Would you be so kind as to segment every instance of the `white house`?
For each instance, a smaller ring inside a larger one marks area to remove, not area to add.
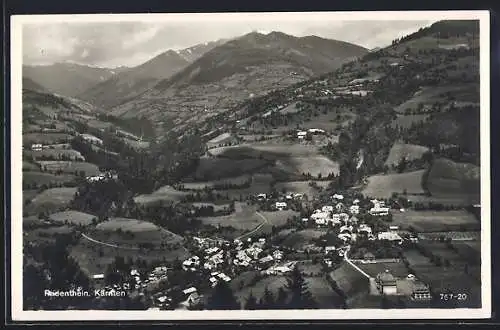
[[[351,206],[350,206],[349,210],[351,214],[359,214],[360,210],[359,205],[353,205]]]
[[[322,129],[312,128],[307,130],[309,131],[308,132],[312,134],[324,134],[325,132],[326,131]]]
[[[399,230],[399,226],[398,226],[392,225],[394,226],[389,226],[389,230],[391,231],[395,231]]]
[[[287,207],[287,203],[285,202],[276,202],[275,206],[276,208],[277,209],[281,211],[282,210],[286,209]]]
[[[326,246],[325,249],[325,253],[329,253],[335,251],[336,249],[336,247],[334,246]]]
[[[382,240],[397,241],[402,242],[402,238],[397,233],[388,231],[390,232],[379,232],[377,236],[378,238],[378,240]]]
[[[344,199],[344,196],[340,194],[334,194],[332,197],[333,199],[342,200]]]
[[[92,277],[92,279],[97,280],[104,279],[105,275],[103,274],[94,274]]]
[[[327,205],[323,206],[321,210],[324,212],[332,212],[334,211],[334,207],[330,205]]]
[[[264,264],[272,262],[274,260],[273,256],[269,255],[264,257],[260,259],[259,258],[259,263]]]
[[[184,295],[188,295],[193,293],[198,291],[197,290],[195,287],[191,287],[189,288],[188,288],[182,291]]]
[[[319,211],[321,212],[317,212],[311,215],[311,219],[315,221],[317,225],[318,224],[324,224],[327,222],[330,217],[330,213],[328,212],[323,212]]]
[[[297,138],[299,139],[303,139],[307,136],[307,132],[305,131],[301,131],[297,132]]]
[[[340,233],[338,236],[338,238],[344,241],[347,241],[351,239],[351,234],[349,233]]]
[[[32,144],[31,149],[33,151],[42,151],[43,147],[43,145],[41,144]]]
[[[385,216],[389,214],[389,210],[391,209],[384,207],[374,207],[369,210],[369,212],[370,214],[376,216]]]

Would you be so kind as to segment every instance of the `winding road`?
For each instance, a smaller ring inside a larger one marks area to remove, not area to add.
[[[133,250],[140,250],[139,248],[127,247],[120,246],[115,244],[108,243],[99,241],[92,238],[83,233],[82,232],[82,237],[94,243],[110,247],[122,249]]]
[[[266,217],[261,214],[261,213],[257,211],[256,214],[262,218],[263,220],[264,221],[251,231],[240,236],[235,239],[240,240],[241,240],[244,238],[253,234],[262,228],[264,225],[269,223],[269,222]]]

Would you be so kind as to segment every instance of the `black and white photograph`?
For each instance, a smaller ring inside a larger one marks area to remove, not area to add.
[[[404,11],[398,12],[280,12],[239,13],[20,15],[11,17],[11,244],[12,314],[14,320],[171,320],[417,319],[484,318],[491,316],[490,254],[489,15],[487,11]]]

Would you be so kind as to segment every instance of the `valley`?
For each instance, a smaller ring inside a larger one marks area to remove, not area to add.
[[[392,45],[373,51],[353,44],[316,37],[295,37],[279,32],[247,34],[231,40],[221,40],[189,50],[168,51],[139,66],[113,73],[98,71],[106,78],[62,96],[66,91],[27,70],[23,90],[23,212],[25,280],[39,287],[99,289],[127,293],[127,298],[93,297],[86,300],[56,300],[31,293],[29,309],[124,309],[209,310],[216,309],[433,308],[446,307],[439,297],[443,292],[467,292],[469,299],[459,303],[462,308],[480,308],[481,256],[478,23],[474,21],[452,22],[442,21],[393,41]],[[464,42],[468,47],[451,47]]]

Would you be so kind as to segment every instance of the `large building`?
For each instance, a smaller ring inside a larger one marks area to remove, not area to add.
[[[378,289],[381,294],[390,295],[396,295],[397,293],[397,282],[395,277],[387,270],[385,272],[381,273],[378,274],[376,278],[376,284]]]

